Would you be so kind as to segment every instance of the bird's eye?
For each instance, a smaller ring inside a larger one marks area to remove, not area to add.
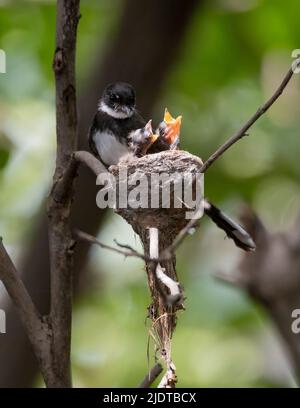
[[[110,96],[110,100],[113,102],[118,102],[120,100],[120,96],[116,94],[111,94]]]

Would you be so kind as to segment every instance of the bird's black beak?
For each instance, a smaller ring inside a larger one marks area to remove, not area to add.
[[[118,111],[123,113],[123,114],[127,116],[131,116],[131,115],[133,111],[133,109],[132,108],[125,105],[119,105],[117,109]]]

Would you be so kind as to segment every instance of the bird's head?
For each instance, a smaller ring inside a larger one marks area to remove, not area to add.
[[[110,116],[117,119],[125,119],[131,117],[134,112],[135,108],[135,92],[133,87],[129,83],[121,82],[117,82],[107,86],[104,91],[99,104],[99,110],[106,113]]]
[[[130,146],[137,156],[141,156],[146,154],[151,145],[157,140],[158,136],[158,135],[153,133],[152,124],[152,120],[149,120],[146,125],[142,128],[132,132],[129,138],[129,144]]]
[[[177,118],[172,117],[172,116],[166,107],[164,115],[164,119],[160,126],[160,127],[162,131],[164,140],[170,145],[171,145],[179,138],[180,134],[180,130],[181,126],[182,116],[178,116]]]

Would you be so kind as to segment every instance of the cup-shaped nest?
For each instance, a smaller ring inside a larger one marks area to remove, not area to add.
[[[149,154],[144,157],[121,161],[119,165],[110,168],[115,180],[116,198],[115,211],[128,221],[135,229],[155,227],[161,230],[171,228],[176,233],[185,225],[202,204],[203,196],[203,176],[200,172],[202,164],[201,159],[187,152],[174,150],[175,151],[166,151],[154,154]]]

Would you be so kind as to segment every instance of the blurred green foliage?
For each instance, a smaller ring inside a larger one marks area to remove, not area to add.
[[[183,114],[182,146],[205,159],[223,141],[236,131],[272,92],[291,63],[291,51],[299,46],[300,31],[297,0],[244,0],[209,0],[195,14],[179,59],[172,69],[155,112],[155,117],[160,117],[166,105],[173,114]],[[54,44],[55,18],[55,1],[0,1],[0,47],[7,53],[7,74],[0,76],[0,230],[15,257],[20,254],[50,183],[55,155],[54,89],[51,67]],[[178,254],[178,271],[187,296],[187,310],[180,316],[174,337],[173,352],[179,375],[179,386],[262,386],[291,385],[291,379],[267,316],[242,293],[215,280],[212,275],[215,270],[236,268],[240,251],[208,222],[204,220],[201,229],[183,245]],[[93,273],[85,285],[85,292],[75,304],[72,353],[75,386],[135,386],[147,372],[147,327],[144,323],[149,299],[143,265],[137,260],[125,260],[97,248],[91,251],[90,267]],[[295,76],[277,105],[252,128],[249,136],[236,145],[206,174],[206,195],[231,214],[236,214],[239,204],[244,201],[251,204],[272,231],[290,227],[300,209],[299,163],[300,143],[299,133],[300,115],[299,77]],[[83,0],[78,40],[78,86],[82,88],[93,64],[96,44],[106,46],[115,31],[122,2]],[[117,237],[119,241],[139,246],[128,226],[116,216],[112,216],[100,233],[101,240],[110,242]],[[151,344],[150,352],[152,364],[153,348]]]
[[[6,149],[0,148],[0,170],[5,167],[9,159],[9,151]]]

